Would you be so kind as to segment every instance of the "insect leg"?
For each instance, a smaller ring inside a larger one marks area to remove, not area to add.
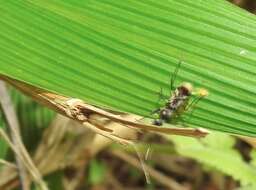
[[[163,94],[163,89],[164,88],[160,87],[160,92],[157,94],[159,95],[158,100],[158,104],[161,100],[162,99],[166,99],[164,95]]]
[[[159,112],[160,110],[160,108],[158,108],[152,111],[151,112],[150,114],[152,115]]]
[[[188,111],[190,108],[195,107],[195,106],[200,100],[208,95],[208,91],[207,90],[202,88],[203,89],[199,89],[196,93],[195,91],[194,95],[198,96],[192,100],[185,109],[185,111]]]
[[[196,104],[203,98],[208,95],[208,91],[204,89],[199,89],[199,91],[195,94],[199,95],[193,99],[190,103],[190,105],[189,103],[185,109],[185,111],[188,111],[190,109],[192,110],[189,115],[189,119],[190,119],[195,109],[192,108],[195,108]]]
[[[187,110],[194,108],[196,105],[203,97],[197,97],[195,98],[186,106],[185,111],[189,111]]]

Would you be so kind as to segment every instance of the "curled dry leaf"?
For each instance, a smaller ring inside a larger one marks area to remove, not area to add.
[[[112,139],[122,144],[130,144],[131,139],[127,139],[118,136],[114,134],[114,129],[109,129],[103,126],[100,120],[113,121],[117,122],[125,126],[143,131],[160,133],[164,134],[179,135],[194,137],[203,137],[207,135],[208,131],[204,129],[200,128],[169,127],[160,127],[140,122],[139,120],[133,120],[122,117],[122,115],[127,115],[127,113],[123,113],[123,114],[107,111],[98,107],[88,104],[82,100],[74,98],[63,96],[49,92],[43,90],[35,87],[16,80],[5,77],[2,78],[22,91],[27,94],[31,96],[39,102],[44,104],[49,107],[64,115],[76,120],[95,131],[95,132]]]

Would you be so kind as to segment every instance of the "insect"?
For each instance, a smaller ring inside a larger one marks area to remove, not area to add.
[[[196,93],[193,89],[192,83],[184,82],[173,90],[173,85],[177,75],[179,69],[181,64],[180,60],[179,63],[174,72],[171,78],[171,91],[170,96],[167,100],[164,107],[159,108],[153,111],[152,114],[156,113],[158,118],[156,118],[153,122],[153,124],[159,126],[163,125],[164,122],[168,122],[173,120],[180,116],[182,113],[186,111],[194,105],[198,103],[199,100],[204,97],[208,95],[208,91],[204,89],[199,89]],[[190,99],[192,95],[196,95],[196,96],[191,102]],[[162,96],[162,89],[160,95]]]

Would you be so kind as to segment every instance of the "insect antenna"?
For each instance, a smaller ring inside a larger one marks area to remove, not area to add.
[[[178,63],[178,64],[175,69],[173,73],[171,74],[170,81],[170,86],[172,92],[174,89],[174,83],[176,79],[177,74],[180,68],[182,62],[181,59]]]

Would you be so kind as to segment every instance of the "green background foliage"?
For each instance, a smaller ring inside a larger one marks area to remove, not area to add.
[[[200,140],[195,139],[186,137],[182,137],[178,136],[168,138],[175,144],[175,146],[178,154],[190,158],[194,159],[203,164],[213,169],[215,169],[224,173],[231,176],[240,182],[242,186],[251,185],[256,185],[256,174],[255,167],[251,164],[246,163],[243,159],[240,153],[234,148],[235,142],[235,138],[223,133],[215,132],[205,138]]]

